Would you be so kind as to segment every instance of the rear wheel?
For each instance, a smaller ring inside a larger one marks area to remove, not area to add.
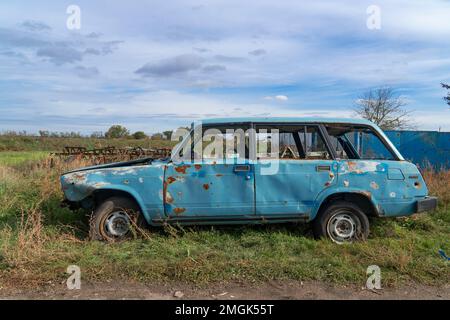
[[[321,212],[319,214],[313,222],[313,231],[316,238],[328,238],[334,242],[340,244],[348,242],[361,241],[366,240],[369,234],[369,220],[362,210],[357,206],[352,203],[344,201],[339,201],[330,205]]]
[[[114,241],[118,241],[130,238],[133,234],[133,230],[139,229],[145,227],[146,223],[138,206],[133,200],[123,197],[114,197],[107,199],[96,208],[93,214],[90,225],[90,238],[93,240]]]

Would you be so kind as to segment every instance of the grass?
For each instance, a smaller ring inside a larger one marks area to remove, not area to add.
[[[0,165],[7,166],[15,166],[20,165],[26,162],[38,161],[46,158],[49,153],[44,151],[9,151],[7,152],[0,152]]]
[[[207,227],[152,229],[136,239],[119,243],[92,242],[87,240],[88,223],[87,212],[80,211],[76,214],[59,206],[62,196],[58,182],[59,173],[72,167],[78,167],[84,163],[56,163],[55,167],[50,168],[48,162],[31,153],[23,153],[22,158],[26,156],[37,157],[34,161],[10,161],[11,156],[0,154],[0,251],[0,286],[29,287],[44,285],[50,281],[59,283],[68,278],[65,272],[68,265],[75,264],[81,267],[83,280],[94,281],[120,280],[164,283],[171,282],[182,282],[203,285],[219,282],[235,281],[248,283],[270,280],[315,280],[338,284],[365,284],[367,266],[375,264],[381,267],[383,286],[394,286],[409,282],[434,285],[443,285],[450,282],[449,263],[438,255],[439,248],[450,253],[450,210],[448,206],[450,199],[450,172],[426,172],[425,176],[432,193],[440,196],[441,202],[438,210],[431,214],[395,219],[373,219],[371,237],[367,242],[339,246],[325,240],[315,241],[307,225],[276,225],[235,227]]]

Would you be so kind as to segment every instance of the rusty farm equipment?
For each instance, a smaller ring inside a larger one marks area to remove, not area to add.
[[[110,146],[104,148],[88,149],[84,147],[76,146],[66,146],[62,152],[57,152],[49,154],[53,158],[58,158],[68,162],[82,159],[91,161],[94,164],[102,164],[121,161],[135,160],[136,159],[147,157],[158,159],[170,156],[171,150],[170,148],[157,148],[145,149],[141,147],[134,147],[118,148]]]

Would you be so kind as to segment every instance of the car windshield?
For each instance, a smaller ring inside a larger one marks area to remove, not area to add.
[[[363,126],[339,125],[326,125],[327,130],[330,137],[331,144],[335,151],[338,158],[345,159],[381,160],[397,160],[397,159],[391,149],[381,140],[379,136],[372,128]]]

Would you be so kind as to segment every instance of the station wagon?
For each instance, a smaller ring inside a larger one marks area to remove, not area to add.
[[[184,225],[285,223],[302,221],[311,223],[315,238],[328,238],[337,243],[365,240],[369,234],[369,218],[406,216],[434,209],[437,205],[437,198],[429,196],[426,184],[416,165],[406,161],[378,126],[367,120],[284,117],[286,118],[244,118],[208,119],[193,124],[173,150],[171,157],[163,159],[145,159],[87,167],[63,174],[61,182],[67,203],[72,206],[93,209],[90,234],[94,240],[120,240],[129,236],[132,224],[158,226],[172,223]]]

